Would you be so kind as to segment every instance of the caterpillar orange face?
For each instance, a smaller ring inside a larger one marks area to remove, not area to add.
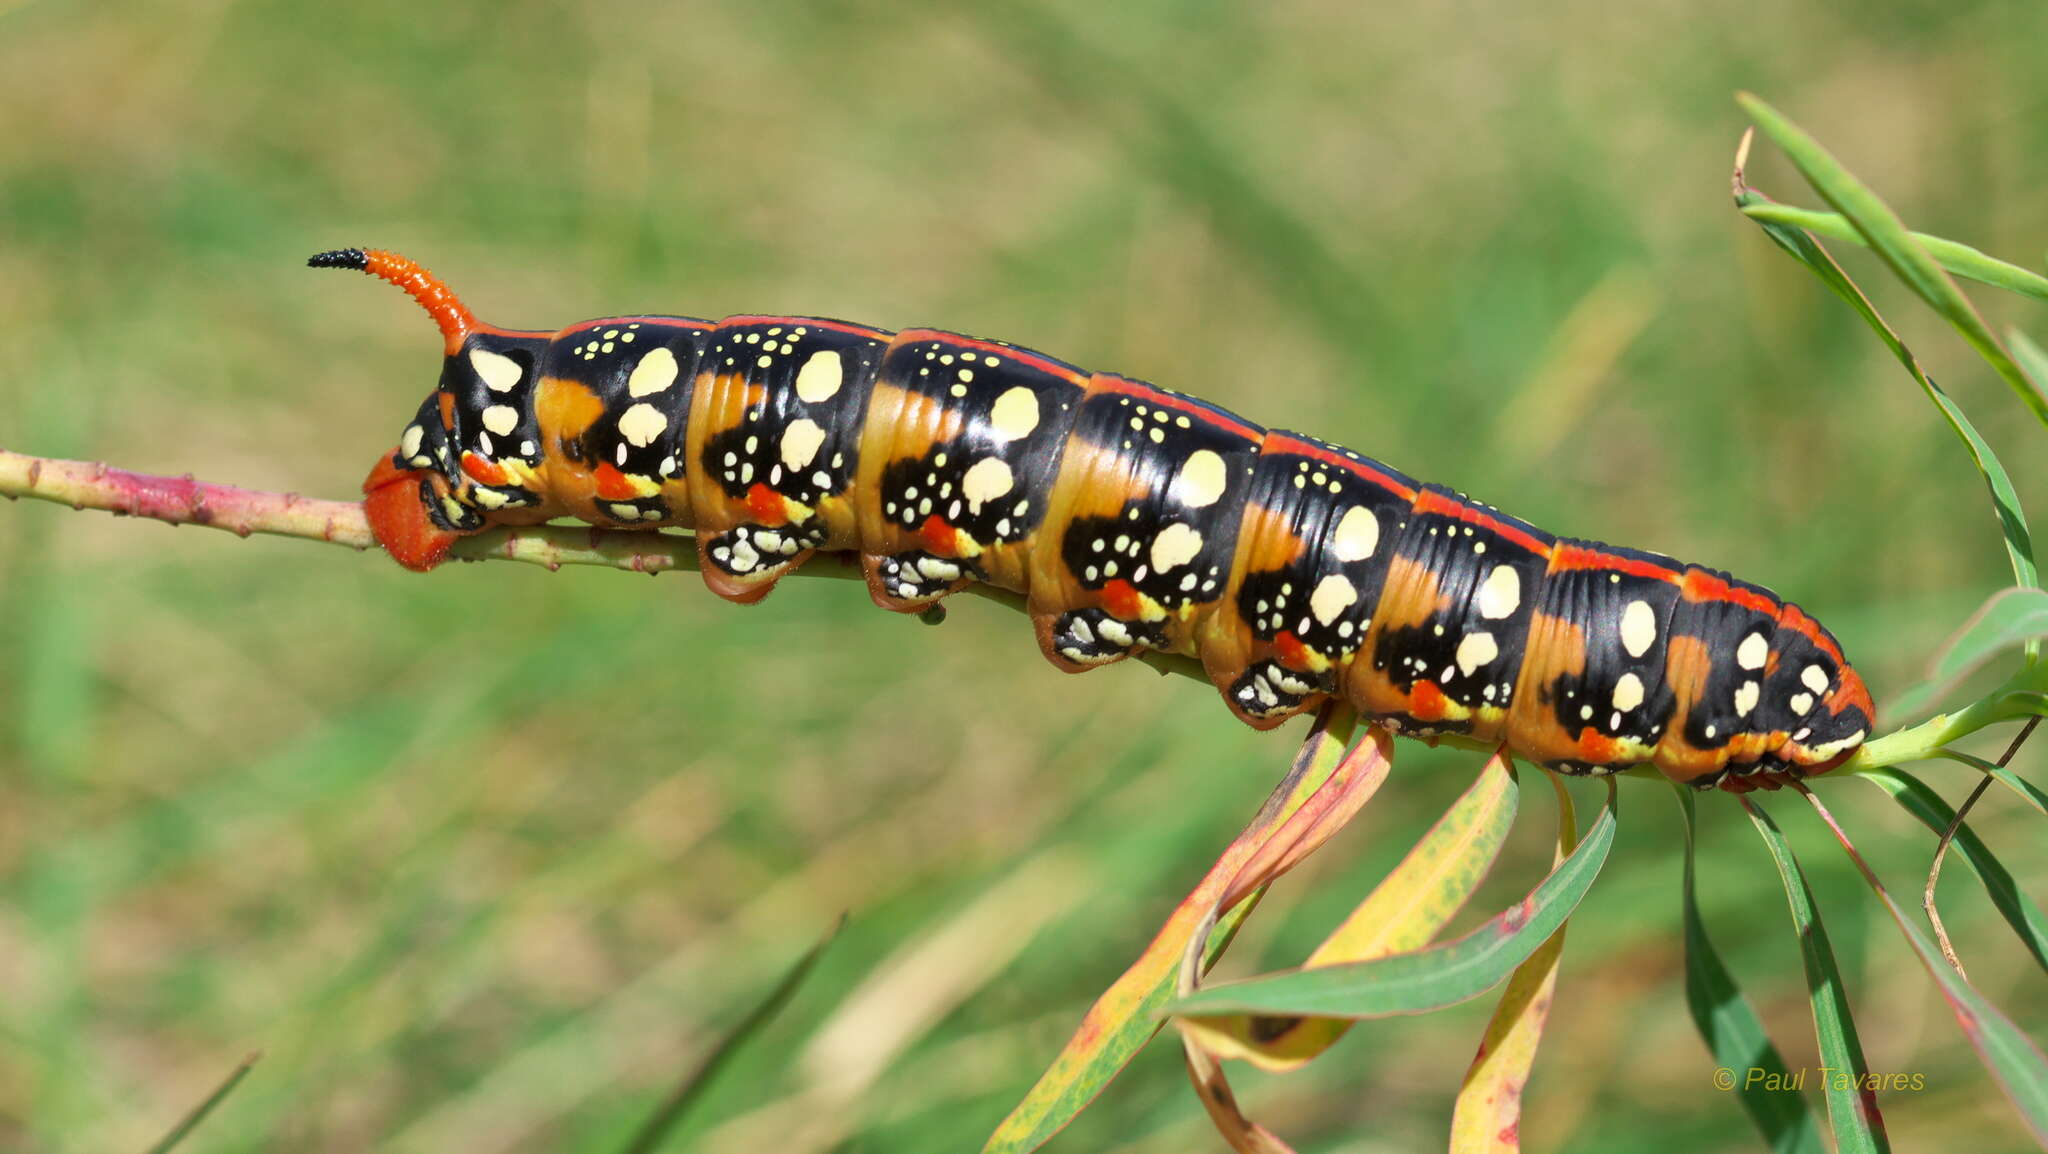
[[[533,402],[539,367],[549,342],[543,335],[492,333],[467,334],[459,351],[445,359],[440,383],[402,432],[397,449],[375,467],[365,483],[366,508],[374,533],[394,557],[412,569],[426,570],[441,562],[453,541],[496,524],[538,521],[543,489],[537,474],[542,458]]]

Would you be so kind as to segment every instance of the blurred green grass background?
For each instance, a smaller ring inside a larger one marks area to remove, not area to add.
[[[545,327],[615,311],[788,311],[960,328],[1165,383],[1351,445],[1542,523],[1724,566],[1791,595],[1833,626],[1883,699],[2004,575],[1996,528],[1966,455],[1876,341],[1727,203],[1737,87],[1757,89],[1820,136],[1916,226],[2037,267],[2048,230],[2048,8],[2016,3],[1446,4],[1043,2],[937,11],[914,5],[67,3],[0,2],[0,438],[15,450],[345,497],[433,382],[437,343],[424,317],[388,287],[302,270],[313,250],[374,243],[431,263],[489,320]],[[754,611],[721,604],[688,579],[458,565],[421,579],[378,558],[20,505],[0,516],[0,1148],[39,1152],[141,1149],[254,1048],[266,1056],[189,1150],[615,1151],[671,1084],[842,909],[853,920],[800,997],[715,1091],[676,1149],[957,1151],[975,1148],[1277,778],[1299,729],[1254,735],[1198,688],[1129,667],[1072,680],[1043,665],[1021,620],[976,602],[936,630],[870,609],[856,584],[795,580]],[[1659,788],[1628,787],[1614,861],[1577,918],[1521,1134],[1532,1150],[1753,1149],[1687,1020],[1679,987],[1677,808]],[[2026,1140],[1904,948],[1809,816],[1779,805],[1820,891],[1876,1070],[1924,1072],[1928,1089],[1886,1102],[1900,1148],[2018,1149]],[[1366,1025],[1304,1074],[1233,1074],[1253,1114],[1313,1152],[1436,1148],[1488,1006]],[[1268,899],[1224,969],[1297,961],[1467,783],[1478,759],[1403,743],[1395,780],[1358,824]],[[1796,1067],[1815,1064],[1797,956],[1771,865],[1736,807],[1707,799],[1704,899],[1711,926]],[[1153,1152],[1217,1148],[1169,1044],[1147,1052],[1051,1150]],[[2038,434],[1991,375],[1859,253],[1844,256],[2044,509]],[[2043,984],[1961,867],[1948,870],[1949,924],[1977,982],[2040,1036]],[[1829,790],[1900,897],[1916,895],[1932,839],[1864,784]],[[1547,868],[1547,801],[1531,789],[1527,819],[1472,918],[1509,901]],[[1977,824],[2023,881],[2048,876],[2039,832],[1995,794]],[[1779,198],[1814,203],[1767,154],[1751,176]],[[2040,317],[1982,291],[1993,320]]]

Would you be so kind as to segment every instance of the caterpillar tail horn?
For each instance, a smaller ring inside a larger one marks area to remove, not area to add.
[[[408,258],[387,250],[352,248],[319,253],[308,259],[308,267],[351,269],[368,273],[402,289],[415,299],[435,321],[444,338],[447,354],[452,356],[459,352],[466,337],[478,328],[477,320],[456,294],[427,269]]]

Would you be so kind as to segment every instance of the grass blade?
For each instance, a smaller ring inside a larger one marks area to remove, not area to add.
[[[1823,1075],[1822,1086],[1839,1154],[1870,1154],[1890,1148],[1837,963],[1805,877],[1786,839],[1770,817],[1747,796],[1740,798],[1764,840],[1778,868],[1790,908],[1803,959],[1821,1063],[1834,1073]],[[1840,1076],[1845,1071],[1854,1076],[1851,1082]]]
[[[1489,871],[1515,819],[1520,791],[1510,761],[1496,752],[1473,783],[1405,857],[1303,964],[1307,968],[1367,960],[1419,949],[1428,943],[1467,901]],[[1345,1019],[1235,1015],[1180,1018],[1182,1029],[1218,1055],[1243,1059],[1272,1072],[1291,1070],[1316,1057],[1343,1036],[1352,1023]]]
[[[242,1059],[226,1078],[167,1133],[149,1148],[147,1154],[166,1154],[180,1144],[242,1081],[261,1057],[260,1053],[250,1053]]]
[[[1933,944],[1894,901],[1831,814],[1810,790],[1800,791],[1819,812],[1900,929],[1915,954],[1939,986],[1972,1046],[2019,1112],[2037,1143],[2048,1148],[2048,1060],[2032,1040],[1940,957]]]
[[[1990,900],[2043,969],[2048,971],[2048,918],[2021,892],[2011,874],[1966,822],[1957,828],[1953,846],[1980,879]],[[1861,775],[1885,791],[1906,811],[1938,834],[1946,831],[1955,817],[1955,811],[1934,791],[1913,776],[1895,768],[1884,768]]]
[[[659,1149],[665,1137],[685,1119],[691,1109],[743,1046],[781,1013],[814,968],[819,959],[844,926],[846,919],[843,914],[789,969],[768,995],[723,1037],[699,1065],[682,1079],[624,1148],[624,1154],[650,1154]]]
[[[1995,258],[1967,245],[1915,231],[1907,234],[1943,268],[1956,275],[2048,302],[2048,279],[2027,269]],[[1759,203],[1744,207],[1741,211],[1750,218],[1800,229],[1826,238],[1867,246],[1864,236],[1844,216],[1775,203]],[[2030,370],[2036,380],[2044,379]]]
[[[2048,396],[2016,364],[1948,274],[1913,240],[1896,214],[1812,138],[1767,103],[1746,92],[1737,98],[1742,107],[1790,158],[1825,201],[1849,220],[1869,245],[1903,282],[1941,315],[1983,356],[2043,424],[2048,426]]]
[[[1683,785],[1673,785],[1683,809],[1685,846],[1682,890],[1687,1002],[1693,1021],[1721,1071],[1727,1071],[1732,1080],[1727,1087],[1767,1141],[1778,1154],[1824,1154],[1816,1119],[1802,1094],[1776,1088],[1795,1084],[1787,1065],[1709,939],[1696,900],[1695,873],[1696,835],[1694,793]]]
[[[1060,1054],[986,1142],[983,1154],[1010,1154],[1037,1149],[1071,1121],[1112,1080],[1163,1024],[1158,1011],[1171,997],[1184,948],[1208,912],[1241,871],[1338,770],[1357,717],[1348,710],[1329,707],[1321,714],[1288,773],[1244,830],[1173,912],[1140,957],[1096,1000]],[[1247,899],[1220,915],[1206,945],[1206,962],[1213,962],[1253,904]],[[1372,728],[1359,742],[1384,760],[1387,740],[1381,731]]]
[[[1514,970],[1486,1030],[1454,1104],[1450,1145],[1451,1154],[1483,1154],[1518,1151],[1522,1091],[1532,1067],[1554,994],[1567,927],[1562,924],[1533,954]],[[1548,774],[1559,803],[1559,822],[1556,864],[1561,864],[1576,848],[1578,839],[1575,809],[1561,778],[1554,772]]]
[[[1597,876],[1613,840],[1617,800],[1611,777],[1607,805],[1578,848],[1521,902],[1462,937],[1439,946],[1363,962],[1291,971],[1208,987],[1167,1007],[1173,1014],[1243,1013],[1361,1018],[1429,1011],[1472,999],[1501,982],[1565,921]]]

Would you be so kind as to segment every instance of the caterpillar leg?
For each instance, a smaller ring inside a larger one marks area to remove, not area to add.
[[[721,532],[697,534],[697,545],[702,576],[708,588],[721,598],[748,605],[766,597],[780,578],[803,564],[815,550],[813,534],[797,527],[742,524]]]
[[[894,612],[915,613],[970,584],[980,576],[972,564],[964,559],[943,557],[929,551],[913,550],[891,555],[862,554],[862,565],[872,600],[880,607]]]
[[[1086,608],[1033,617],[1041,649],[1055,665],[1068,672],[1079,672],[1121,660],[1144,648],[1162,649],[1169,644],[1163,622],[1126,621],[1098,608]]]
[[[1226,696],[1232,709],[1242,719],[1258,728],[1271,728],[1324,700],[1327,690],[1313,674],[1306,674],[1290,669],[1275,660],[1256,662],[1232,682]]]

